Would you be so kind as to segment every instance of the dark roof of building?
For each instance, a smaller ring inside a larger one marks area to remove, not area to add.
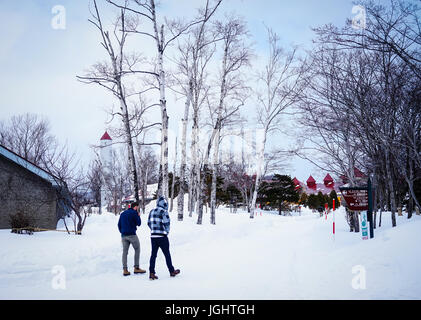
[[[43,179],[49,182],[54,186],[58,186],[63,182],[59,178],[42,168],[28,160],[2,145],[0,145],[0,155],[4,157],[33,173]]]

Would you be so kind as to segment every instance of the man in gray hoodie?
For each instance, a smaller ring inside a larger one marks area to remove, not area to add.
[[[158,279],[155,273],[155,264],[158,250],[160,247],[165,257],[167,266],[171,276],[173,277],[180,273],[180,270],[173,267],[170,253],[169,248],[169,241],[167,235],[169,234],[170,226],[170,218],[167,210],[168,206],[167,202],[163,196],[160,196],[157,201],[157,207],[150,211],[148,219],[148,225],[151,230],[151,240],[152,250],[150,260],[150,264],[149,268],[150,274],[149,278],[152,280]]]

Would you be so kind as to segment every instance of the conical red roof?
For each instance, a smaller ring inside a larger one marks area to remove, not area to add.
[[[333,188],[334,186],[334,181],[330,175],[329,172],[324,179],[323,182],[324,180],[324,185],[329,188]]]
[[[317,188],[315,179],[310,175],[310,176],[307,181],[307,185],[308,187],[313,189]]]
[[[310,176],[307,181],[307,183],[312,182],[316,182],[314,178],[310,175]]]
[[[112,140],[108,133],[107,134],[107,130],[103,135],[100,140]]]
[[[362,178],[366,178],[367,176],[357,168],[354,168],[354,173],[356,177]]]
[[[295,186],[295,190],[297,190],[301,188],[301,184],[299,180],[295,177],[294,176],[293,182]]]
[[[324,179],[323,181],[326,182],[333,182],[333,180],[329,173],[328,173]]]
[[[354,168],[354,174],[356,178],[367,178],[367,176],[357,168]],[[348,178],[346,174],[341,175],[340,178],[344,181],[342,182],[346,183],[348,182]]]

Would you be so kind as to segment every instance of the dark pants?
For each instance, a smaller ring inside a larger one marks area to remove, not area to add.
[[[155,264],[158,250],[160,247],[165,257],[166,262],[168,269],[170,273],[174,272],[174,267],[173,267],[170,253],[169,248],[169,241],[167,237],[163,236],[164,237],[151,238],[152,249],[149,268],[150,273],[155,273]]]

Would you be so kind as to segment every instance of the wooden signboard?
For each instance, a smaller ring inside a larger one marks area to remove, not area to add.
[[[346,190],[341,190],[341,192],[347,204],[349,209],[353,211],[367,211],[368,209],[368,190],[354,189],[344,189]]]
[[[339,187],[341,193],[345,200],[349,210],[353,211],[357,211],[366,212],[366,217],[364,212],[363,221],[364,223],[369,222],[369,228],[370,238],[374,238],[373,219],[372,209],[373,207],[373,190],[371,184],[371,180],[369,177],[368,182],[366,187]],[[363,238],[367,237],[363,233]],[[363,227],[367,227],[364,224]]]

